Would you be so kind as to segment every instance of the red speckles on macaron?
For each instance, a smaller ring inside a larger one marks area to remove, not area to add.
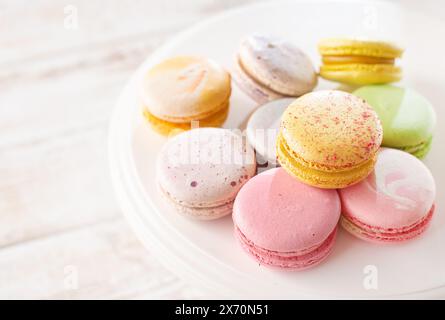
[[[170,201],[176,205],[176,209],[189,215],[195,214],[204,219],[216,218],[224,214],[229,214],[231,205],[239,189],[256,173],[256,164],[254,152],[242,136],[236,134],[227,129],[207,128],[200,128],[182,133],[170,139],[160,153],[157,164],[157,177],[160,188]]]
[[[280,130],[288,146],[300,157],[308,162],[339,168],[345,168],[356,165],[374,156],[382,141],[382,128],[377,115],[364,100],[345,92],[333,90],[311,92],[295,100],[287,109],[283,115]]]

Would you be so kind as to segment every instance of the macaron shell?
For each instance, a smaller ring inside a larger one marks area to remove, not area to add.
[[[324,242],[335,228],[340,216],[340,202],[337,191],[311,187],[295,179],[289,175],[281,168],[276,168],[264,172],[249,180],[240,191],[235,200],[233,212],[233,219],[236,227],[244,234],[246,238],[257,246],[270,251],[285,252],[294,252],[305,253]]]
[[[283,95],[276,92],[270,89],[256,81],[247,74],[241,66],[237,58],[234,64],[232,72],[233,78],[243,92],[247,94],[251,98],[259,104],[262,104],[276,99],[280,99],[284,97]]]
[[[300,158],[305,163],[322,170],[334,169],[336,171],[347,170],[364,163],[374,157],[381,143],[383,134],[380,122],[376,113],[364,100],[345,92],[333,90],[326,90],[309,93],[297,99],[287,108],[282,117],[280,132],[285,142],[294,153],[296,158]]]
[[[249,118],[246,131],[248,140],[255,150],[259,154],[270,162],[276,162],[276,142],[280,125],[281,117],[286,108],[296,99],[293,98],[285,98],[283,99],[275,100],[265,104],[256,109],[254,113]]]
[[[382,124],[384,134],[382,145],[395,148],[416,147],[429,141],[432,137],[436,122],[436,116],[433,108],[429,101],[412,89],[403,88],[389,85],[375,85],[371,86],[365,86],[354,91],[353,94],[366,100],[378,114]]]
[[[339,190],[342,203],[342,211],[346,218],[355,219],[361,223],[373,227],[388,229],[400,229],[418,223],[428,214],[433,206],[436,193],[435,182],[430,172],[422,162],[410,154],[395,149],[383,148],[379,153],[374,172],[363,181],[353,186]]]
[[[230,96],[231,92],[230,75],[216,63],[211,60],[197,57],[193,57],[182,56],[168,59],[163,61],[155,66],[146,73],[143,79],[141,89],[141,98],[145,106],[155,117],[171,122],[182,123],[205,118],[225,107]]]
[[[189,218],[200,220],[212,220],[217,219],[232,213],[233,201],[213,207],[190,207],[180,204],[180,200],[172,198],[171,195],[166,192],[159,186],[160,192],[164,199],[166,200],[165,203],[169,206],[175,211]]]
[[[239,61],[243,69],[253,78],[258,82],[278,93],[288,96],[299,96],[312,90],[317,85],[317,77],[312,63],[306,54],[292,44],[281,39],[273,37],[260,35],[252,35],[244,39],[241,43],[239,53]]]
[[[400,80],[402,76],[402,72],[399,67],[389,64],[331,64],[333,65],[325,64],[320,67],[320,76],[326,79],[354,85],[363,85],[396,82]]]
[[[337,231],[337,226],[334,231],[330,234],[326,240],[322,242],[319,246],[304,254],[301,254],[289,252],[285,253],[267,250],[257,246],[250,241],[241,233],[239,229],[235,229],[235,235],[244,250],[248,253],[261,264],[268,266],[282,268],[280,269],[294,270],[298,270],[300,271],[317,265],[325,259],[331,252],[335,242]]]
[[[227,203],[233,200],[243,184],[256,173],[256,165],[254,151],[245,141],[242,137],[228,130],[213,128],[199,128],[182,133],[170,139],[162,149],[157,161],[157,178],[161,188],[173,199],[182,206],[194,208],[203,208],[216,207]]]
[[[143,115],[145,118],[156,132],[162,135],[168,136],[172,136],[183,132],[191,129],[192,125],[191,121],[183,123],[175,123],[166,121],[158,118],[153,115],[145,108],[143,111]],[[227,118],[229,110],[229,102],[227,102],[226,107],[215,113],[206,118],[199,120],[193,120],[201,127],[218,127],[222,126]]]
[[[352,55],[376,57],[393,58],[401,57],[403,53],[403,49],[389,42],[371,40],[347,38],[328,38],[320,41],[318,46],[319,52],[323,55]]]
[[[414,238],[426,231],[429,226],[436,207],[433,206],[427,216],[414,225],[404,228],[388,230],[383,228],[379,228],[363,225],[356,221],[351,221],[350,217],[342,216],[340,220],[341,226],[350,233],[363,240],[378,243],[387,242],[385,243],[390,243],[406,241]]]

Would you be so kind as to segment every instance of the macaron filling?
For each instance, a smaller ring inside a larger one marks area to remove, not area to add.
[[[335,241],[337,231],[337,227],[332,231],[326,239],[319,244],[294,252],[281,252],[265,249],[255,244],[251,241],[242,233],[240,229],[236,227],[235,230],[236,237],[245,251],[246,251],[262,264],[274,267],[277,267],[285,269],[295,269],[302,270],[316,265],[325,259],[332,250],[333,245]]]
[[[198,120],[190,120],[186,122],[178,123],[180,122],[171,122],[157,117],[150,112],[147,107],[143,109],[143,115],[148,122],[152,125],[153,129],[162,134],[167,135],[171,133],[176,130],[183,131],[191,129],[192,125],[191,126],[192,121],[196,121],[199,125],[199,127],[219,127],[224,123],[227,118],[229,110],[229,104],[230,103],[226,102],[224,107],[218,111],[209,115],[208,117]]]
[[[342,212],[341,223],[344,228],[350,232],[358,236],[367,240],[383,242],[396,242],[411,239],[423,233],[428,226],[433,216],[435,209],[435,205],[433,205],[426,215],[416,222],[408,226],[396,228],[384,228],[376,226],[372,226],[363,222],[352,216]]]
[[[323,56],[322,59],[323,63],[328,64],[345,64],[354,63],[375,64],[394,64],[395,60],[394,58],[384,58],[364,56]]]

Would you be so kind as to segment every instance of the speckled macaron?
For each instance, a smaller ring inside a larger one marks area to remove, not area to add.
[[[280,124],[282,114],[286,109],[294,100],[294,98],[284,98],[272,101],[271,101],[257,108],[250,117],[247,124],[246,131],[247,137],[249,142],[256,151],[257,159],[257,163],[258,163],[264,166],[271,167],[276,166],[277,162],[276,157],[276,139],[278,135]]]
[[[178,212],[193,218],[206,220],[215,219],[232,213],[233,200],[240,189],[256,172],[256,164],[254,151],[247,143],[243,137],[227,129],[211,128],[200,128],[181,133],[170,139],[164,146],[157,160],[157,179],[160,191],[169,206]]]
[[[289,270],[303,270],[317,265],[328,256],[334,245],[338,221],[340,217],[340,201],[337,191],[317,188],[305,184],[292,177],[281,168],[275,168],[257,175],[246,183],[237,195],[233,210],[233,218],[236,236],[243,249],[261,264]]]
[[[164,60],[150,69],[145,73],[140,86],[140,95],[143,106],[143,114],[155,131],[164,135],[174,134],[191,128],[191,122],[198,122],[200,127],[217,127],[222,125],[227,117],[229,108],[229,101],[231,93],[231,79],[230,74],[214,61],[206,58],[190,56],[179,56]]]
[[[295,177],[308,184],[322,188],[343,188],[365,179],[373,169],[376,160],[377,152],[382,142],[383,130],[379,119],[376,113],[366,101],[351,94],[335,90],[314,91],[297,99],[287,108],[282,117],[279,135],[277,139],[277,153],[279,162],[285,170]]]
[[[262,35],[252,35],[243,39],[236,57],[236,60],[233,72],[234,79],[241,89],[248,95],[258,103],[262,103],[287,96],[297,97],[310,91],[317,85],[317,76],[312,63],[307,55],[296,46],[280,38]]]

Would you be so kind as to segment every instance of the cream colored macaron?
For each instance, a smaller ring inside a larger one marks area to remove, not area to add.
[[[144,106],[144,114],[155,130],[163,134],[169,134],[176,130],[183,131],[191,128],[191,121],[199,121],[199,126],[203,127],[210,126],[219,126],[226,120],[231,92],[230,74],[215,62],[206,58],[187,56],[177,56],[163,61],[152,68],[144,75],[141,87],[141,99]]]

